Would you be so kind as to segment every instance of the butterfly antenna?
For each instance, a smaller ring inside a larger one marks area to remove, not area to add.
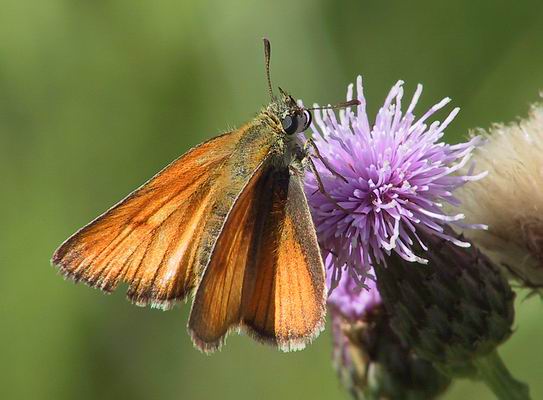
[[[354,99],[349,101],[343,102],[333,105],[314,107],[310,108],[306,108],[306,110],[316,110],[333,109],[337,109],[346,108],[352,106],[360,105],[362,103],[358,100]]]
[[[264,46],[265,59],[266,75],[269,93],[272,100],[272,101],[275,100],[275,95],[274,95],[271,81],[270,72],[271,47],[271,43],[270,42],[267,38],[263,38]]]

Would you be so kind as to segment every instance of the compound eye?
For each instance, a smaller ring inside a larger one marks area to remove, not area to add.
[[[291,135],[297,132],[298,126],[298,119],[296,115],[287,115],[282,121],[282,126],[284,130],[287,134]]]
[[[310,126],[312,122],[312,116],[311,112],[307,110],[303,110],[303,117],[304,119],[303,128],[302,132],[303,131],[307,130]]]

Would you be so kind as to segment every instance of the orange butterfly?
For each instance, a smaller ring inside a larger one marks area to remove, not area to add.
[[[322,331],[325,311],[325,272],[302,183],[304,167],[307,161],[305,149],[295,135],[306,130],[311,120],[310,111],[298,106],[291,96],[282,91],[279,100],[273,96],[269,75],[270,43],[265,38],[266,68],[272,101],[257,117],[240,128],[207,141],[183,155],[126,198],[70,237],[54,253],[52,261],[66,277],[111,293],[121,281],[129,284],[128,297],[133,303],[167,309],[194,293],[188,328],[196,347],[208,353],[220,347],[230,330],[243,330],[261,342],[270,343],[285,351],[302,348]]]

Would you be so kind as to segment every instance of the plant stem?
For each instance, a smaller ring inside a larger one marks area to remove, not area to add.
[[[528,385],[515,379],[510,373],[498,354],[496,350],[485,356],[477,358],[474,362],[480,379],[488,386],[499,400],[530,400],[529,388]]]

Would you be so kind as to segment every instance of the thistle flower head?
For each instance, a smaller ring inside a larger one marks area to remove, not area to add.
[[[348,108],[340,112],[339,121],[331,110],[316,111],[312,129],[315,143],[326,163],[314,160],[325,194],[320,191],[317,177],[308,171],[306,187],[318,235],[328,267],[332,268],[331,287],[338,285],[342,270],[349,269],[349,275],[361,285],[373,264],[385,262],[385,255],[396,253],[405,261],[427,263],[426,259],[412,250],[415,242],[425,249],[419,233],[424,231],[462,246],[468,245],[443,232],[443,224],[462,220],[463,214],[448,214],[441,209],[444,203],[459,205],[452,192],[466,182],[482,177],[456,173],[468,163],[472,151],[481,139],[473,137],[469,142],[451,145],[440,142],[445,130],[460,109],[456,108],[442,121],[427,122],[431,116],[450,101],[447,97],[417,119],[413,113],[422,91],[422,85],[418,86],[406,109],[402,112],[403,82],[399,81],[391,90],[372,124],[368,119],[361,77],[357,78],[357,96],[360,103],[355,110]],[[353,100],[353,84],[348,87],[347,100]],[[346,179],[339,179],[330,169]]]
[[[543,192],[541,188],[543,184],[543,104],[532,106],[528,118],[505,125],[495,125],[485,134],[486,142],[473,155],[478,167],[489,171],[487,178],[461,189],[457,195],[462,201],[468,222],[475,219],[489,225],[488,231],[465,231],[464,234],[484,249],[489,256],[498,264],[506,267],[509,272],[529,287],[543,287]]]

